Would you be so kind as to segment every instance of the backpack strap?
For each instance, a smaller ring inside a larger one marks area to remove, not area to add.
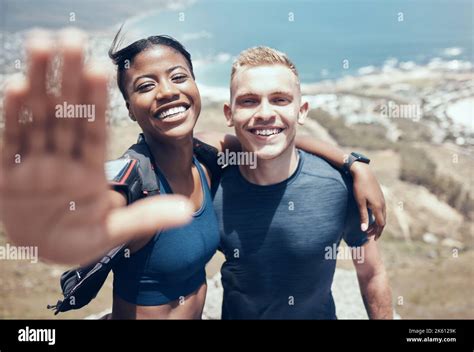
[[[112,188],[126,195],[128,205],[137,200],[148,196],[152,196],[160,193],[160,189],[158,180],[154,170],[154,162],[152,154],[148,147],[142,134],[140,134],[137,143],[131,146],[124,154],[121,158],[106,162],[106,172],[107,178]]]
[[[146,142],[143,134],[140,134],[136,144],[132,145],[124,154],[121,158],[107,162],[106,167],[107,178],[112,188],[125,194],[127,198],[127,205],[143,197],[155,195],[160,193],[159,184],[155,171],[155,164],[153,156]],[[207,167],[211,174],[211,193],[214,195],[221,177],[222,169],[218,164],[218,149],[195,138],[193,140],[193,151],[199,161]]]
[[[55,305],[47,305],[47,309],[54,309],[54,314],[56,315],[61,312],[65,312],[74,309],[80,309],[94,299],[102,287],[114,265],[122,259],[126,248],[125,244],[112,249],[103,257],[97,262],[85,267],[81,267],[69,270],[63,273],[60,279],[60,283],[64,298],[58,300]]]
[[[201,141],[197,138],[193,138],[193,149],[194,153],[199,161],[201,162],[207,167],[211,174],[211,193],[213,197],[217,190],[221,176],[223,171],[222,167],[218,163],[218,150],[214,147]]]

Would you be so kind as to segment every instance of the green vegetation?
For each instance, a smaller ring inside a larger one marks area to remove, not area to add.
[[[342,147],[355,147],[370,150],[392,149],[400,153],[401,161],[399,178],[403,181],[424,186],[434,194],[468,218],[474,220],[474,205],[473,198],[469,191],[469,185],[464,185],[459,181],[449,176],[439,174],[435,163],[424,150],[414,147],[411,142],[430,141],[431,136],[428,130],[409,120],[401,120],[396,123],[403,131],[403,136],[397,144],[390,141],[386,138],[386,129],[381,125],[360,123],[347,126],[342,118],[335,118],[323,110],[317,109],[310,112],[309,116],[319,122]]]
[[[435,163],[429,157],[425,151],[409,146],[399,147],[397,149],[401,156],[400,180],[424,186],[437,196],[469,219],[473,219],[474,207],[471,195],[469,191],[460,181],[456,180],[449,176],[441,175],[437,172]]]
[[[439,174],[436,170],[436,165],[423,150],[415,148],[411,146],[405,146],[397,148],[401,156],[400,179],[404,181],[427,187],[433,195],[434,194],[454,208],[469,219],[473,219],[474,211],[474,206],[470,192],[463,185],[460,181],[456,180],[449,176]]]
[[[404,143],[398,143],[396,150],[400,153],[401,159],[400,172],[399,176],[401,180],[415,184],[427,186],[432,185],[436,170],[436,165],[423,150],[414,148]]]
[[[376,124],[369,124],[365,123],[353,124],[349,128],[342,119],[333,117],[326,112],[320,109],[315,109],[310,112],[309,117],[314,119],[323,126],[334,139],[342,146],[347,147],[349,146],[362,148],[370,150],[390,149],[394,148],[394,144],[386,138],[386,130],[382,125]]]
[[[404,133],[400,137],[399,142],[431,142],[432,138],[432,134],[430,128],[420,126],[420,123],[409,119],[395,119],[396,126]]]

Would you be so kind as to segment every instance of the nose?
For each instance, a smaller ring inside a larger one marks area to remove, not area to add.
[[[261,101],[261,102],[258,109],[255,114],[255,118],[263,120],[268,120],[275,117],[275,113],[271,106],[271,104],[265,99]]]
[[[171,82],[165,80],[161,82],[160,83],[157,91],[156,98],[159,101],[166,101],[173,100],[179,98],[179,91],[175,85]]]

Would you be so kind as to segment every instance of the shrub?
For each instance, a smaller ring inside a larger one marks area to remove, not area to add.
[[[346,147],[357,147],[370,150],[381,149],[389,149],[394,147],[393,143],[386,138],[386,128],[379,124],[358,123],[348,126],[343,119],[333,117],[321,109],[311,110],[310,118],[313,118],[325,128],[326,128],[329,134],[336,140],[339,145]]]
[[[456,180],[449,176],[438,174],[436,169],[436,165],[423,150],[407,146],[403,146],[399,145],[397,149],[401,156],[401,165],[399,178],[404,181],[424,186],[430,191],[465,216],[471,220],[474,216],[474,204],[470,192],[466,190],[464,186],[460,181]]]

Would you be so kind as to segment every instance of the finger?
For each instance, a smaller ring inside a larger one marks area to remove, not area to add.
[[[376,241],[382,234],[383,230],[387,223],[387,216],[386,207],[386,203],[384,202],[382,206],[382,213],[384,222],[382,223],[384,224],[380,229],[376,237]]]
[[[381,229],[377,226],[375,226],[373,227],[369,230],[367,232],[367,236],[370,237],[374,237],[376,240],[380,230]]]
[[[108,241],[112,242],[116,245],[127,242],[134,238],[140,237],[147,234],[154,234],[160,229],[165,229],[186,224],[192,219],[192,205],[186,197],[174,195],[172,196],[163,196],[147,198],[132,204],[131,206],[116,209],[111,212],[107,220],[107,225]]]
[[[25,138],[28,143],[28,149],[33,153],[40,153],[46,148],[50,129],[46,127],[48,116],[51,112],[50,100],[47,93],[47,78],[49,66],[53,56],[54,43],[50,35],[45,31],[37,31],[30,33],[26,47],[28,59],[27,77],[28,81],[28,108],[32,115],[32,124],[26,123],[24,127],[25,134]]]
[[[361,230],[365,232],[368,228],[369,224],[369,218],[367,206],[366,202],[358,202],[358,207],[360,215],[361,226]]]
[[[374,227],[374,231],[372,233],[376,241],[377,239],[378,241],[378,239],[382,233],[383,229],[384,228],[377,225]]]
[[[372,209],[372,212],[375,218],[375,221],[378,226],[383,228],[385,225],[385,218],[382,209],[382,207],[374,207],[374,209]]]
[[[58,151],[67,156],[77,155],[77,141],[81,139],[81,126],[86,118],[87,108],[82,98],[83,82],[83,49],[86,44],[84,35],[79,30],[71,29],[67,29],[62,31],[59,35],[58,45],[62,60],[61,73],[61,95],[57,102],[55,115],[56,119],[55,124],[55,143]]]
[[[67,29],[60,32],[58,42],[62,59],[61,86],[61,96],[69,103],[73,104],[78,102],[80,93],[82,87],[80,76],[82,72],[84,55],[83,51],[86,44],[85,36],[81,31],[74,29]]]
[[[377,231],[375,233],[375,240],[378,240],[382,234],[384,229],[384,227],[377,226]]]
[[[91,114],[87,120],[83,118],[81,126],[83,138],[79,141],[80,145],[80,152],[81,156],[84,160],[92,165],[102,167],[105,160],[106,146],[106,122],[105,117],[107,105],[107,98],[108,94],[107,89],[107,76],[104,74],[105,70],[101,65],[96,64],[92,64],[84,73],[84,88],[85,96],[84,100]]]
[[[370,225],[369,226],[366,232],[368,235],[372,235],[376,229],[377,225],[374,223],[373,223]]]
[[[377,223],[374,222],[374,223],[370,225],[368,232],[367,230],[367,235],[370,237],[374,237],[374,240],[377,240],[380,236],[383,230],[383,227],[378,226]]]
[[[15,161],[16,155],[25,149],[24,140],[22,133],[22,127],[20,121],[20,113],[26,99],[27,93],[27,85],[26,81],[23,77],[15,76],[9,83],[5,91],[4,110],[4,117],[5,125],[3,135],[4,144],[2,154],[2,163],[5,168],[12,165]]]
[[[381,233],[385,225],[385,220],[383,216],[382,207],[378,206],[376,207],[371,207],[372,215],[372,221],[374,226],[373,235],[375,236],[375,240],[377,240]]]
[[[46,95],[47,79],[46,81],[50,61],[53,53],[54,43],[50,35],[45,31],[36,30],[29,34],[27,41],[26,49],[28,58],[28,64],[27,77],[29,85],[29,88],[31,95],[39,97]]]

